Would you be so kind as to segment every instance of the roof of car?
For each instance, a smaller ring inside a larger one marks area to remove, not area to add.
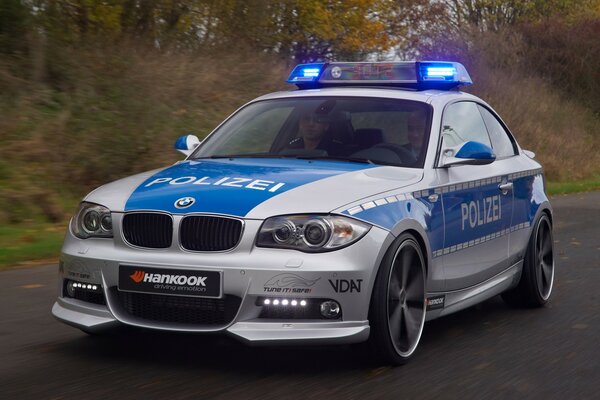
[[[447,98],[449,101],[457,97],[473,100],[478,98],[470,94],[464,92],[456,91],[430,90],[420,91],[389,87],[368,87],[353,86],[349,87],[337,87],[314,89],[309,89],[275,92],[261,96],[253,101],[287,98],[325,96],[371,97],[400,99],[424,102],[428,103],[433,98]]]

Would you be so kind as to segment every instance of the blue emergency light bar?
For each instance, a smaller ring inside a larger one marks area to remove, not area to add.
[[[295,84],[301,89],[310,89],[335,86],[391,86],[421,90],[431,89],[450,90],[462,85],[472,85],[472,80],[462,63],[441,61],[413,61],[411,62],[345,62],[302,64],[296,66],[288,78],[287,83]]]

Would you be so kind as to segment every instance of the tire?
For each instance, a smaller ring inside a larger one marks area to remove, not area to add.
[[[400,365],[406,363],[411,357],[417,348],[422,332],[425,320],[426,306],[426,282],[425,263],[421,248],[413,235],[406,233],[398,237],[387,252],[379,269],[375,283],[372,296],[369,315],[371,330],[369,340],[372,347],[382,360],[393,365]]]
[[[521,277],[518,286],[502,294],[502,297],[507,304],[516,307],[542,307],[547,303],[552,291],[554,276],[554,259],[552,226],[549,218],[547,214],[543,213],[535,225],[528,246],[523,262],[523,268]]]

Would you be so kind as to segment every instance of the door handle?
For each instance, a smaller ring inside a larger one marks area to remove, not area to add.
[[[513,189],[513,183],[511,182],[506,182],[508,183],[500,184],[498,188],[502,193],[503,194],[507,194],[508,191]]]

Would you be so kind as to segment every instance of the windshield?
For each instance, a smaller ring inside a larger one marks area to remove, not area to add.
[[[312,97],[268,100],[252,103],[240,110],[228,120],[195,151],[191,158],[249,157],[327,159],[401,166],[422,169],[429,137],[430,107],[425,103],[393,99],[346,97]]]

